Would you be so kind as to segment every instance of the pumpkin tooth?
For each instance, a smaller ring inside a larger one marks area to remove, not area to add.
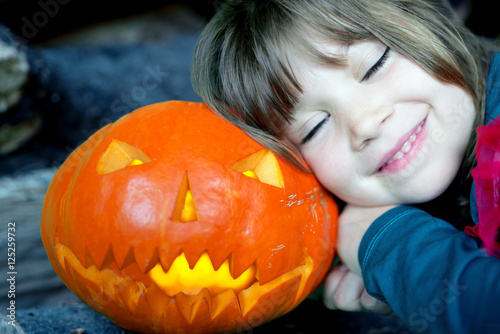
[[[210,293],[207,288],[203,288],[197,295],[187,295],[183,293],[180,293],[175,296],[176,304],[180,312],[184,317],[190,325],[196,317],[210,317],[211,301]]]
[[[274,318],[287,312],[295,306],[295,296],[301,280],[300,274],[292,271],[264,285],[260,285],[256,283],[249,288],[243,291],[238,294],[238,300],[240,304],[242,314],[253,328],[260,323],[251,323],[262,314],[269,314]]]
[[[70,251],[67,247],[62,244],[55,245],[56,257],[59,264],[62,269],[62,273],[69,283],[70,288],[73,292],[75,288],[76,290],[80,291],[78,284],[75,279],[72,273],[73,265],[77,265],[81,267],[81,268],[85,268],[78,259],[75,254]]]
[[[115,262],[117,266],[120,270],[124,270],[123,269],[136,261],[134,254],[133,247],[131,247],[125,252],[121,251],[115,251],[116,249],[120,249],[119,247],[117,248],[112,248],[114,249],[113,254],[114,254]]]
[[[255,274],[256,280],[260,282],[260,270],[258,265],[255,265]]]
[[[212,319],[216,318],[224,312],[228,312],[228,309],[232,309],[231,313],[240,315],[241,311],[237,296],[233,289],[228,289],[211,298],[211,317]],[[230,318],[234,318],[234,316]]]
[[[231,253],[228,249],[227,253],[222,253],[221,251],[223,250],[215,248],[217,249],[213,250],[205,250],[205,251],[208,255],[215,271],[219,270],[219,269],[223,264],[227,262],[229,263],[229,259],[231,255]],[[215,254],[212,253],[217,253]]]
[[[307,279],[310,275],[314,267],[314,262],[310,256],[304,250],[305,261],[304,265],[300,266],[296,270],[301,272],[301,279],[299,287],[296,296],[295,301],[297,302],[301,297],[305,288],[306,282],[307,284]],[[303,296],[304,298],[307,296]]]
[[[170,253],[170,252],[165,255],[165,252],[159,252],[160,254],[159,260],[161,267],[165,273],[169,271],[172,264],[183,252],[180,249],[177,254],[175,253]]]
[[[181,253],[181,256],[183,256],[187,262],[190,270],[193,270],[195,266],[197,266],[199,263],[204,261],[203,259],[207,259],[212,267],[211,260],[206,251],[196,252],[195,250],[191,249],[190,251]]]
[[[58,243],[54,245],[54,250],[56,257],[57,262],[62,270],[61,273],[65,274],[66,270],[66,255],[65,255],[68,251],[67,247],[66,247],[60,243]],[[68,252],[74,256],[75,256],[73,252],[72,254],[71,251]]]
[[[258,281],[258,271],[256,261],[249,263],[244,262],[241,260],[235,262],[235,257],[240,258],[233,253],[232,252],[227,259],[223,264],[227,266],[231,277],[235,280],[245,280],[248,282],[248,286],[250,286],[252,282],[250,280],[254,281]]]
[[[153,282],[152,282],[150,286],[146,289],[145,294],[146,299],[148,304],[149,304],[151,309],[157,318],[161,317],[168,304],[170,304],[173,298],[164,293],[164,291],[160,288]]]
[[[153,312],[150,307],[147,301],[144,293],[139,296],[137,300],[137,304],[134,308],[134,311],[129,313],[130,316],[129,319],[139,318],[142,319],[151,319],[151,322],[153,322],[152,317]],[[129,328],[130,328],[129,332],[137,333],[144,332],[144,324],[130,324]],[[154,326],[148,331],[151,333],[160,333],[158,327]]]
[[[145,285],[141,282],[137,282],[132,278],[127,276],[122,279],[117,281],[115,285],[117,292],[120,296],[122,300],[126,305],[131,312],[135,313],[140,298],[143,294],[145,290]]]
[[[102,256],[99,252],[94,252],[90,249],[87,247],[85,247],[86,261],[86,266],[89,267],[93,265],[94,265],[100,270],[110,265],[114,260],[113,249],[111,244],[109,244],[106,251],[102,252]]]
[[[293,247],[286,243],[283,243],[278,245],[274,245],[268,249],[272,252],[269,254],[264,254],[257,259],[256,264],[258,271],[258,276],[260,284],[264,284],[277,278],[284,272],[292,270],[296,268],[296,264],[299,263],[304,264],[304,256],[302,251],[287,251],[287,247]]]
[[[85,295],[87,291],[83,291],[86,289],[81,289],[79,284],[80,280],[78,280],[76,276],[78,275],[77,271],[73,268],[71,260],[65,257],[64,258],[65,275],[68,279],[70,289],[76,294],[77,292],[79,296],[85,296]]]
[[[255,283],[250,287],[242,291],[238,294],[238,299],[241,307],[242,315],[246,316],[254,307],[257,303],[260,305],[267,305],[261,301],[267,299],[274,305],[282,305],[281,308],[285,310],[291,304],[295,302],[295,298],[299,289],[302,275],[299,270],[294,269],[263,285]],[[286,294],[286,296],[278,295],[280,296],[272,295],[277,293],[276,291],[281,294]],[[284,304],[282,303],[289,300],[290,301]]]
[[[314,265],[312,258],[304,250],[304,264],[262,285],[256,283],[247,289],[243,290],[238,294],[238,298],[243,316],[246,316],[253,309],[257,302],[261,305],[267,305],[262,301],[266,299],[275,305],[281,305],[279,310],[281,314],[287,312],[306,296],[302,296],[304,291],[309,291],[312,289],[306,289],[307,282]],[[283,294],[285,290],[287,295]],[[261,296],[257,298],[253,296]]]
[[[136,262],[139,267],[139,268],[143,274],[147,274],[149,272],[158,264],[159,260],[159,253],[158,248],[155,248],[152,254],[148,256],[139,256],[135,255]],[[136,251],[134,249],[134,255]]]
[[[70,286],[72,290],[75,289],[79,292],[78,296],[82,296],[84,301],[99,312],[103,312],[104,306],[102,305],[106,305],[111,301],[116,299],[116,287],[115,289],[116,275],[109,269],[100,270],[93,264],[85,268],[72,253],[65,257],[67,271],[72,278],[74,285]]]
[[[253,277],[258,281],[258,273],[256,273],[257,265],[257,261],[245,256],[246,255],[236,252],[232,252],[228,258],[229,269],[231,276],[235,279],[239,277],[246,272],[250,270],[253,272]]]

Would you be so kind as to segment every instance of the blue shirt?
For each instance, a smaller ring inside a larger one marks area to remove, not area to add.
[[[486,255],[480,246],[478,240],[455,228],[449,223],[411,206],[400,206],[385,213],[372,224],[362,239],[358,255],[365,287],[371,295],[389,304],[394,312],[417,333],[500,333],[500,259]],[[486,123],[500,114],[500,54],[495,54],[489,70],[486,106]],[[477,223],[477,208],[472,195],[471,212]]]

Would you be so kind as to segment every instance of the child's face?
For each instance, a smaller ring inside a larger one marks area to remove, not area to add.
[[[295,121],[287,128],[287,135],[299,148],[303,156],[322,184],[340,198],[349,203],[364,206],[388,204],[418,203],[433,199],[443,192],[453,180],[461,164],[471,133],[475,116],[475,108],[471,96],[462,88],[440,82],[416,64],[377,41],[362,41],[347,48],[333,42],[321,43],[322,50],[345,56],[345,66],[321,65],[308,61],[296,61],[294,69],[304,91],[296,110]]]

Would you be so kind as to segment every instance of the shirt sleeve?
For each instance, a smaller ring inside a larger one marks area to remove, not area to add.
[[[477,240],[456,229],[450,224],[413,207],[401,206],[389,211],[374,222],[364,236],[359,249],[359,259],[366,290],[374,297],[389,304],[394,312],[411,328],[417,333],[500,333],[500,318],[498,308],[500,304],[500,259],[488,256],[480,249]]]

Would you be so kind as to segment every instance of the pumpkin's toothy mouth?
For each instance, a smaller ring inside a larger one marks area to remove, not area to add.
[[[190,295],[196,295],[204,288],[208,289],[211,295],[216,295],[228,289],[232,289],[238,292],[250,286],[257,281],[255,275],[256,271],[255,264],[250,267],[237,278],[233,278],[230,272],[228,259],[215,271],[209,256],[205,251],[192,269],[190,268],[184,253],[178,256],[171,265],[166,273],[159,262],[149,273],[149,275],[154,283],[160,287],[167,295],[174,296],[180,292]]]
[[[223,313],[234,313],[234,316],[244,316],[251,312],[258,301],[269,299],[277,307],[276,312],[283,314],[293,308],[302,296],[306,282],[314,266],[311,257],[304,252],[304,264],[262,285],[258,282],[258,271],[254,264],[237,278],[232,278],[228,265],[228,259],[215,271],[211,265],[211,261],[207,253],[203,254],[191,270],[182,254],[173,262],[169,270],[165,273],[159,262],[153,265],[153,269],[146,273],[141,272],[138,266],[134,263],[120,270],[113,261],[108,267],[100,270],[92,263],[88,263],[88,268],[84,267],[70,249],[59,243],[55,247],[58,260],[67,276],[65,281],[70,281],[70,286],[80,286],[80,296],[84,297],[84,301],[99,310],[103,300],[109,300],[128,307],[133,311],[139,305],[148,305],[159,318],[163,312],[172,312],[172,308],[183,315],[190,324],[199,312],[208,312],[212,319]],[[279,305],[276,298],[290,302]],[[204,277],[193,278],[197,273]],[[83,291],[82,286],[87,287],[87,291]],[[280,291],[278,298],[275,291]],[[200,287],[199,283],[207,283]],[[185,278],[190,278],[188,283]]]

